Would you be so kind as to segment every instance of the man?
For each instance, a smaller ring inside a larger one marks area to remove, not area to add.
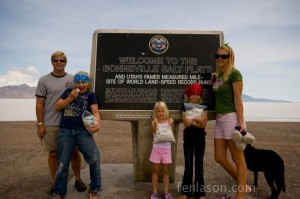
[[[57,139],[59,128],[61,116],[61,112],[55,110],[55,104],[58,99],[62,93],[65,89],[72,86],[73,82],[73,76],[65,72],[65,68],[67,63],[67,58],[62,51],[57,51],[52,54],[51,59],[53,70],[52,72],[40,78],[35,92],[36,99],[36,103],[37,131],[37,135],[42,141],[45,150],[49,152],[48,159],[48,164],[53,184],[50,190],[49,194],[52,195],[55,189],[54,185],[57,166]],[[82,192],[87,189],[86,185],[83,183],[80,177],[81,162],[81,158],[78,149],[75,149],[73,153],[72,160],[72,168],[74,172],[75,176],[75,187],[77,191]]]

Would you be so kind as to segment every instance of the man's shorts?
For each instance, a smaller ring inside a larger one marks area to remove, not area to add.
[[[152,148],[152,151],[149,159],[152,163],[156,163],[160,164],[158,163],[168,164],[172,163],[172,160],[171,149],[165,148]]]
[[[219,115],[217,113],[216,119],[215,136],[215,138],[224,139],[229,140],[227,139],[232,139],[231,136],[236,125],[238,125],[236,112],[232,112],[232,113],[223,114]]]
[[[59,130],[59,126],[46,126],[46,133],[43,139],[42,140],[43,146],[45,151],[49,151],[47,152],[53,151],[57,151],[58,134]],[[75,146],[75,150],[78,150],[78,148],[79,147]]]
[[[43,139],[42,138],[44,150],[47,151],[56,151],[57,149],[57,142],[58,138],[59,126],[46,126],[46,133]]]

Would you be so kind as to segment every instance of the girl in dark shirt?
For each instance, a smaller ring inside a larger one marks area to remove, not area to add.
[[[201,199],[205,199],[205,193],[203,169],[203,163],[205,148],[205,137],[206,135],[205,128],[207,124],[207,111],[201,108],[197,108],[201,102],[202,88],[200,84],[196,83],[188,86],[185,90],[185,103],[182,109],[182,120],[185,128],[183,137],[184,141],[184,151],[185,165],[184,174],[181,187],[182,193],[179,199],[186,199],[191,197],[194,192],[194,198]],[[194,106],[194,110],[195,111],[191,113],[192,110],[187,110],[186,106],[188,102],[190,106]],[[195,158],[195,169],[194,182],[193,179],[194,156]]]
[[[62,114],[58,138],[58,149],[57,153],[58,159],[58,168],[56,173],[55,186],[55,190],[53,195],[53,199],[57,199],[61,198],[66,194],[70,162],[72,153],[75,146],[76,145],[84,157],[85,161],[89,164],[91,184],[90,182],[89,199],[97,199],[97,192],[102,190],[100,160],[100,154],[92,134],[100,130],[100,116],[98,108],[98,103],[97,96],[93,93],[88,91],[89,77],[87,73],[81,71],[76,73],[74,77],[75,89],[69,89],[65,90],[58,100],[55,107],[56,110],[61,110]],[[84,111],[90,111],[95,118],[96,124],[90,126],[86,128],[81,117]]]

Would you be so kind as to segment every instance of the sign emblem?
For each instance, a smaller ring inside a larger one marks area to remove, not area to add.
[[[152,52],[156,54],[162,54],[166,52],[169,46],[168,40],[165,37],[161,36],[157,35],[159,36],[156,36],[152,37],[150,41],[149,42],[149,47]]]

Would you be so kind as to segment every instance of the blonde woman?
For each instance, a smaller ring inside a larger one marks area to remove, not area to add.
[[[232,134],[236,126],[240,126],[240,132],[246,130],[244,118],[244,113],[242,97],[243,85],[243,79],[240,71],[235,68],[234,61],[234,53],[231,47],[227,43],[217,49],[215,56],[216,62],[216,72],[212,76],[213,91],[214,91],[216,103],[215,105],[216,117],[216,126],[214,142],[215,150],[215,160],[236,180],[237,184],[236,194],[235,199],[245,199],[245,193],[251,188],[246,185],[247,177],[247,169],[243,151],[238,148],[239,145],[232,140]],[[228,159],[227,152],[228,148],[230,152],[232,159]]]

